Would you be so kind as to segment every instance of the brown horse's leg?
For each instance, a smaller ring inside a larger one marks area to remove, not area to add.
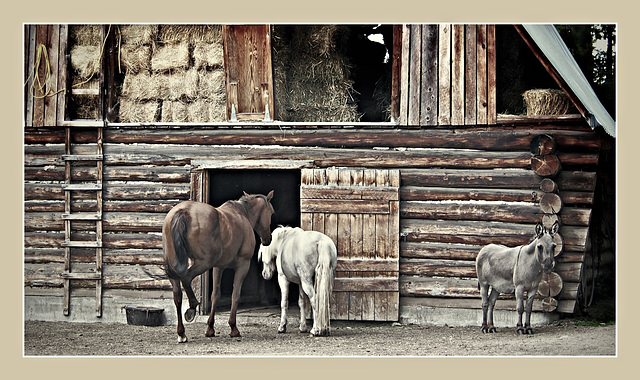
[[[182,343],[187,342],[187,338],[185,333],[185,329],[183,324],[181,312],[182,302],[182,290],[180,286],[180,282],[178,280],[170,279],[172,287],[174,302],[176,308],[177,314],[177,325],[178,343]]]
[[[215,310],[216,304],[220,296],[221,289],[220,291],[222,273],[222,269],[214,267],[212,271],[212,280],[213,288],[211,296],[211,309],[207,323],[207,328],[205,336],[210,337],[215,337],[214,321],[215,323]]]
[[[185,319],[187,322],[191,322],[195,319],[196,313],[196,308],[200,303],[196,297],[191,284],[193,277],[188,276],[188,279],[183,279],[182,284],[188,297],[189,305],[189,309],[185,313]]]
[[[241,335],[236,325],[236,315],[241,292],[242,285],[245,278],[248,272],[250,266],[250,262],[251,261],[247,260],[236,267],[233,284],[232,299],[229,321],[229,325],[231,329],[230,336],[233,337],[240,337]]]

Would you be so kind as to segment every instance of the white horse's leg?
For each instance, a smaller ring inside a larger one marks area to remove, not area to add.
[[[278,328],[278,333],[286,333],[287,317],[288,300],[289,286],[289,282],[286,278],[286,276],[282,274],[278,274],[278,282],[281,289],[281,319],[280,324]]]
[[[307,313],[306,312],[305,294],[303,291],[301,286],[300,285],[299,290],[298,304],[300,311],[299,326],[299,330],[301,333],[305,333],[309,330],[308,329],[306,322]]]
[[[306,281],[305,279],[301,279],[301,287],[304,292],[307,296],[309,300],[311,306],[313,319],[313,326],[310,332],[312,335],[316,335],[319,333],[319,329],[316,325],[316,317],[315,298],[315,294],[314,285],[313,281]]]

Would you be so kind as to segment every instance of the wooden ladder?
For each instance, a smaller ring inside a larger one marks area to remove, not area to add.
[[[103,143],[104,130],[112,116],[115,102],[114,67],[116,61],[114,32],[106,25],[101,31],[101,41],[105,41],[99,73],[99,89],[72,89],[70,81],[70,55],[65,52],[65,71],[67,87],[64,101],[68,106],[71,95],[95,96],[97,100],[98,115],[97,120],[70,120],[66,118],[62,123],[65,128],[65,154],[61,156],[65,166],[65,182],[62,187],[65,195],[64,199],[65,207],[63,217],[65,229],[65,239],[62,245],[65,249],[63,279],[64,287],[63,312],[65,316],[70,315],[70,305],[72,281],[95,282],[96,316],[102,317],[103,269],[103,169],[104,162]],[[88,265],[78,265],[83,268],[77,271],[72,267],[74,253],[84,254],[89,250],[95,250],[95,260]],[[96,175],[80,176],[82,180],[74,180],[74,166],[84,171],[94,162],[96,166]],[[79,142],[74,136],[88,132],[96,134],[95,147],[88,148],[94,143]],[[95,234],[85,232],[88,224],[95,223]],[[77,206],[73,207],[75,195],[80,195]],[[78,225],[83,226],[82,230],[74,228]]]
[[[91,154],[73,154],[73,132],[79,127],[67,125],[65,133],[65,153],[62,157],[65,163],[65,183],[63,187],[65,194],[65,210],[63,216],[65,231],[65,239],[62,244],[65,249],[63,280],[64,286],[63,313],[67,317],[70,313],[71,280],[90,280],[95,281],[96,293],[96,317],[102,317],[102,292],[103,266],[102,253],[103,221],[102,184],[103,176],[103,127],[97,127],[96,151]],[[72,270],[72,253],[76,250],[95,249],[95,270],[86,272],[76,272]],[[95,181],[79,183],[74,183],[73,176],[73,164],[82,162],[95,162],[97,170]],[[72,206],[73,196],[77,192],[93,193],[95,197],[95,205],[91,211],[75,211]],[[94,239],[90,240],[80,239],[76,240],[73,227],[76,222],[95,222],[95,232]]]

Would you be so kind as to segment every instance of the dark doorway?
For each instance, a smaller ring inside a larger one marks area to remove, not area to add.
[[[263,169],[218,169],[209,171],[210,186],[209,203],[216,208],[229,200],[237,200],[246,192],[250,194],[266,194],[274,189],[274,195],[271,201],[275,211],[272,218],[271,229],[275,229],[279,225],[300,227],[300,190],[301,174],[299,170]],[[241,295],[241,304],[245,306],[252,305],[272,305],[279,304],[279,291],[276,278],[266,281],[261,277],[262,264],[257,262],[257,252],[259,248],[259,240],[256,235],[257,243],[249,272],[244,282]],[[228,269],[223,272],[221,287],[221,298],[216,308],[229,309],[234,270]],[[292,285],[290,300],[294,295],[297,299],[297,291]],[[210,298],[212,290],[211,285],[205,294]],[[202,312],[208,313],[209,309]]]

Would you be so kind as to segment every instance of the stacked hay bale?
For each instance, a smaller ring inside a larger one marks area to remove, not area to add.
[[[71,71],[70,70],[72,89],[94,90],[99,88],[99,74],[100,56],[102,43],[101,36],[102,25],[70,25],[69,29],[70,59]],[[97,97],[85,94],[72,95],[71,100],[70,115],[71,119],[98,119],[99,114]]]
[[[119,28],[122,34],[121,62],[125,69],[125,73],[120,102],[120,122],[210,122],[225,121],[225,86],[221,27],[216,25],[124,25]]]
[[[343,122],[356,122],[360,120],[354,98],[354,90],[349,67],[349,61],[344,50],[344,39],[348,36],[347,26],[331,25],[283,25],[274,27],[272,34],[275,116],[276,120],[301,122],[310,121]]]
[[[563,115],[568,113],[572,108],[571,102],[567,96],[563,91],[555,89],[534,89],[523,92],[523,97],[525,101],[527,111],[527,115]]]

